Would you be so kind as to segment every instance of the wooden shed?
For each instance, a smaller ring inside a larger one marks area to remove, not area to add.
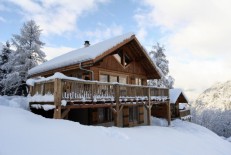
[[[171,114],[171,118],[179,118],[183,119],[190,116],[190,109],[188,108],[188,104],[189,102],[186,96],[182,90],[180,89],[170,89],[169,92],[170,98]]]

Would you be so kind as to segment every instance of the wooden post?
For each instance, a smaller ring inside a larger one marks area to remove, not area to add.
[[[172,125],[171,124],[171,113],[170,102],[168,100],[166,103],[167,116],[168,126]]]
[[[150,88],[148,88],[148,103],[147,116],[147,124],[150,125],[151,125],[151,99],[150,92]]]
[[[115,118],[114,122],[115,126],[119,127],[120,123],[119,124],[120,121],[119,120],[120,106],[119,107],[120,101],[119,103],[120,91],[119,86],[120,85],[116,84],[114,86],[115,93],[115,97],[116,109],[115,117],[113,118]]]
[[[54,82],[54,104],[55,106],[53,118],[57,119],[61,119],[61,106],[62,90],[62,86],[61,79],[55,79]]]

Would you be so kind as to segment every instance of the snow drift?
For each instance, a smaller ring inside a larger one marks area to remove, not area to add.
[[[207,154],[212,155],[231,155],[231,143],[221,138],[212,132],[205,128],[191,123],[178,120],[172,122],[173,127],[147,126],[128,128],[107,127],[88,126],[84,126],[74,122],[62,120],[47,119],[20,108],[13,108],[4,106],[0,106],[0,122],[1,126],[0,131],[0,155],[49,155],[53,154],[58,155],[70,155],[74,154],[83,155],[111,155],[126,154],[139,155],[143,154],[176,155],[203,155]],[[154,118],[152,122],[161,125],[166,125],[166,122]]]

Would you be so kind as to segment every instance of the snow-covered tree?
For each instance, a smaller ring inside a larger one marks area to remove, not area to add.
[[[18,72],[15,71],[13,66],[14,62],[12,61],[15,53],[10,48],[10,44],[7,40],[6,45],[3,46],[2,52],[0,56],[0,73],[1,71],[0,78],[0,93],[5,95],[9,95],[13,94],[15,89],[17,88],[17,84],[20,78]]]
[[[162,79],[149,80],[148,83],[150,85],[161,87],[173,88],[174,80],[175,79],[171,76],[167,74],[169,74],[169,62],[166,58],[166,55],[164,54],[165,48],[158,43],[157,44],[153,46],[153,49],[149,54],[151,58],[158,68],[162,73],[163,74],[161,78]]]
[[[41,31],[42,31],[38,25],[36,25],[35,21],[31,20],[27,22],[26,22],[21,29],[20,35],[13,35],[12,41],[14,46],[16,47],[15,64],[15,69],[18,71],[22,81],[26,81],[28,74],[28,70],[36,66],[40,63],[46,62],[45,57],[45,53],[40,49],[42,48],[44,44],[40,39]]]
[[[41,63],[45,62],[45,53],[41,50],[44,44],[40,39],[41,31],[42,31],[38,25],[33,20],[27,21],[29,22],[24,23],[22,29],[21,27],[20,35],[13,35],[12,42],[16,49],[15,54],[15,55],[12,61],[14,62],[14,68],[15,72],[17,72],[20,77],[19,81],[17,82],[19,87],[22,83],[22,82],[26,81],[28,76],[28,70],[36,66]]]

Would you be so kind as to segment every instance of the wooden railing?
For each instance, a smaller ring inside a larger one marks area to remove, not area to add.
[[[62,79],[58,79],[60,82],[60,86],[58,88],[61,95],[61,99],[64,100],[78,102],[114,102],[116,97],[119,96],[120,101],[124,101],[131,100],[131,101],[138,100],[148,100],[149,95],[151,100],[165,100],[169,98],[169,90],[165,88],[160,88],[148,86],[127,85],[116,83],[107,83],[95,81],[76,80]],[[50,81],[39,82],[33,83],[35,85],[30,87],[30,96],[39,95],[53,95],[57,90],[56,83],[54,82],[58,80],[48,80]]]
[[[180,110],[179,112],[180,118],[187,116],[191,115],[190,114],[190,110]]]

